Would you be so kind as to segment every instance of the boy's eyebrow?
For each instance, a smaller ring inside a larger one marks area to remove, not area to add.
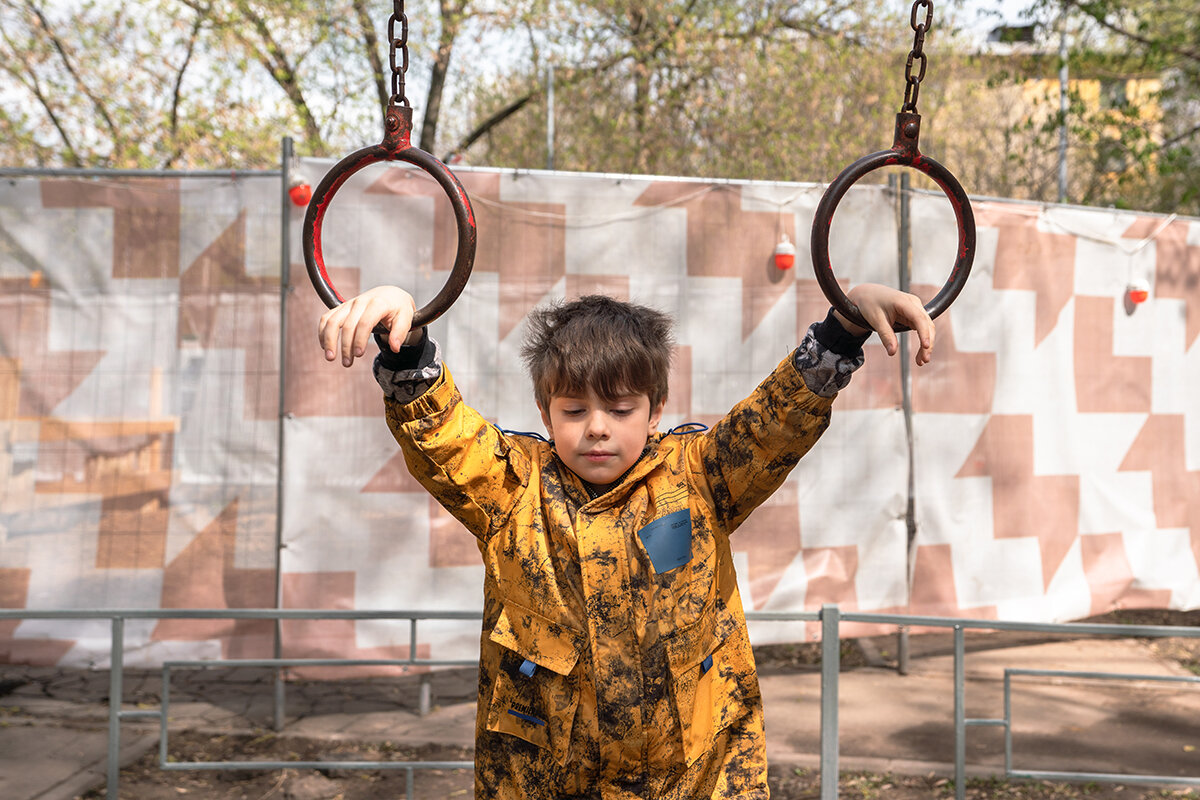
[[[596,396],[604,402],[622,402],[631,400],[635,401],[642,396],[649,396],[644,392],[630,392],[620,394],[610,398]],[[563,392],[554,394],[551,399],[558,399],[566,401],[575,401],[582,402],[588,399],[586,394],[580,393]]]

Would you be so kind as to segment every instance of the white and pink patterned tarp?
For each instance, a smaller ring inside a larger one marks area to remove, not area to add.
[[[0,191],[0,608],[273,608],[277,525],[282,537],[282,599],[291,608],[478,609],[483,571],[472,539],[409,478],[383,421],[380,394],[364,361],[348,371],[325,362],[315,340],[320,305],[300,258],[301,208],[290,215],[291,288],[280,305],[280,190],[278,177],[10,180]],[[978,248],[971,280],[939,324],[935,361],[913,372],[913,476],[917,533],[910,593],[905,532],[909,463],[899,364],[872,341],[866,365],[836,402],[832,428],[776,494],[734,537],[735,556],[746,606],[760,610],[809,610],[834,602],[843,609],[1062,622],[1121,607],[1200,608],[1200,221],[1118,211],[977,200]],[[462,169],[480,229],[475,271],[460,301],[432,327],[469,402],[506,429],[541,430],[518,354],[526,312],[541,302],[600,291],[657,306],[677,317],[679,345],[665,422],[712,422],[752,388],[828,308],[808,265],[807,239],[821,186]],[[408,167],[376,167],[359,174],[338,193],[324,226],[325,259],[343,296],[384,281],[407,286],[421,302],[440,289],[454,255],[454,218],[436,183]],[[893,196],[881,186],[859,186],[841,202],[830,238],[835,272],[842,281],[898,283],[897,224]],[[127,664],[151,665],[174,658],[270,656],[273,624],[260,621],[134,620],[125,627]],[[104,666],[110,641],[107,621],[0,621],[0,662]],[[290,620],[282,625],[285,656],[407,657],[407,623]],[[953,213],[940,195],[913,195],[913,287],[928,299],[946,279],[958,241]],[[418,655],[460,659],[476,652],[477,623],[422,623]],[[811,636],[810,626],[755,623],[757,642]],[[799,244],[795,269],[778,271],[771,256],[783,234]],[[1150,282],[1150,300],[1127,307],[1124,288],[1135,278]],[[332,163],[302,160],[296,169],[314,186]]]

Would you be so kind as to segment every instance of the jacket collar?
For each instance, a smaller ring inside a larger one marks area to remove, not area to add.
[[[645,449],[637,461],[616,481],[604,487],[595,487],[585,482],[568,467],[558,456],[551,442],[551,452],[553,460],[563,478],[563,486],[571,500],[581,507],[587,505],[593,510],[603,510],[622,503],[632,489],[664,459],[666,450],[662,444],[665,433],[656,433],[649,438]]]

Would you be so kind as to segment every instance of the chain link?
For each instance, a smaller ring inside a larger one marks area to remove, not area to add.
[[[407,108],[410,104],[405,95],[405,88],[404,77],[409,65],[408,38],[408,21],[405,12],[403,0],[393,0],[393,13],[388,22],[388,36],[390,44],[390,64],[392,72],[391,86],[392,92],[389,102],[393,105],[399,104]],[[397,65],[397,50],[401,55],[401,62]],[[400,27],[399,37],[396,34],[396,28],[398,22]]]
[[[923,51],[925,34],[932,27],[933,9],[933,0],[915,0],[911,10],[910,23],[915,33],[913,46],[908,55],[905,68],[905,97],[901,111],[916,114],[920,85],[925,76],[927,65],[927,58]],[[918,23],[918,10],[925,7],[925,15],[923,20]],[[917,74],[913,74],[913,65],[918,65]]]

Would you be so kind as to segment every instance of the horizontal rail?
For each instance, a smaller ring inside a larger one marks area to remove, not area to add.
[[[285,668],[331,666],[457,666],[474,667],[478,665],[478,659],[352,659],[326,658],[266,658],[262,659],[179,660],[163,661],[163,668],[219,668],[223,667],[236,668]]]
[[[427,610],[336,609],[301,609],[232,608],[228,609],[0,609],[0,619],[256,619],[411,619],[434,620],[478,620],[482,618],[481,611]]]
[[[1005,668],[1005,676],[1012,676],[1020,675],[1031,676],[1069,677],[1082,679],[1099,680],[1151,681],[1166,682],[1200,683],[1200,676],[1188,675],[1156,675],[1125,673],[1110,673],[1086,671],[1058,670],[1049,670],[1029,668]]]
[[[214,170],[127,169],[69,168],[27,167],[0,167],[0,177],[71,178],[198,178],[265,177],[280,176],[283,172],[279,169],[250,170],[244,169]]]
[[[444,610],[380,609],[274,609],[232,608],[228,609],[0,609],[0,619],[111,619],[117,617],[129,619],[413,619],[438,620],[480,620],[481,611]],[[1200,638],[1200,627],[1080,623],[1046,623],[858,612],[845,612],[840,615],[840,621],[911,627],[927,627],[1014,631],[1060,635],[1109,636],[1140,638]],[[749,611],[744,615],[748,621],[782,622],[793,621],[820,621],[819,611]]]
[[[1164,638],[1171,637],[1200,638],[1200,627],[1136,625],[1067,622],[1069,623],[1046,623],[972,619],[894,614],[881,614],[853,612],[841,613],[842,622],[861,622],[912,627],[932,627],[1031,632],[1061,635],[1108,636],[1144,638]]]
[[[1047,771],[1012,771],[1007,774],[1011,777],[1044,780],[1056,780],[1060,781],[1132,784],[1145,784],[1156,785],[1167,784],[1200,785],[1200,778],[1141,775],[1121,773],[1102,773]]]
[[[166,771],[208,771],[227,770],[292,769],[312,769],[316,770],[351,769],[473,769],[473,761],[271,761],[259,761],[185,762],[169,762],[158,765]]]
[[[1012,676],[1064,677],[1088,680],[1130,681],[1147,681],[1200,684],[1200,676],[1163,675],[1027,668],[1005,668],[1003,682],[1005,718],[1005,776],[1034,779],[1116,783],[1155,784],[1171,783],[1200,786],[1200,778],[1162,775],[1032,770],[1018,770],[1013,768],[1012,693]]]

